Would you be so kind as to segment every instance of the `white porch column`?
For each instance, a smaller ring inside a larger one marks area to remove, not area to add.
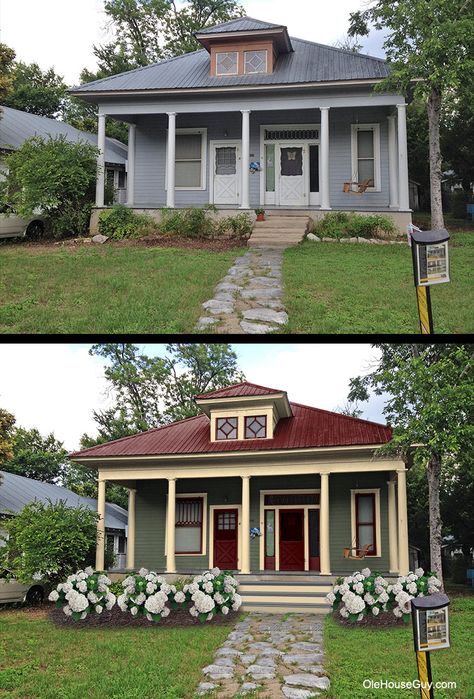
[[[389,533],[388,537],[389,541],[389,572],[398,572],[398,551],[397,518],[396,505],[395,482],[394,480],[388,480],[388,517]]]
[[[404,468],[397,471],[398,499],[398,549],[399,575],[406,575],[409,571],[408,535],[407,510],[406,485],[406,472]]]
[[[241,533],[242,537],[241,550],[242,561],[241,559],[240,573],[244,574],[250,574],[250,476],[242,476],[242,514]]]
[[[249,167],[250,161],[250,110],[241,110],[242,114],[242,145],[241,168],[241,174],[242,178],[241,187],[241,198],[240,209],[249,209],[250,207],[249,195],[250,183],[250,171]]]
[[[399,204],[398,191],[398,169],[397,144],[395,120],[395,115],[393,114],[387,117],[388,121],[388,141],[389,163],[389,204],[390,208],[398,208]]]
[[[135,146],[136,142],[136,124],[130,124],[128,132],[128,156],[127,179],[127,205],[132,208],[134,204],[135,174],[135,156],[136,150]]]
[[[99,474],[98,487],[98,491],[97,510],[99,517],[97,524],[96,558],[96,570],[104,571],[105,557],[105,486],[106,480],[101,479]]]
[[[176,137],[176,113],[170,112],[172,113],[168,113],[168,136],[167,159],[167,201],[166,206],[169,208],[175,208],[175,159]]]
[[[167,543],[166,566],[166,573],[172,573],[176,572],[175,555],[175,519],[176,497],[176,479],[168,479],[168,496],[167,519]]]
[[[329,473],[321,473],[320,506],[320,573],[324,575],[330,575],[330,557],[329,518]]]
[[[127,569],[134,569],[135,565],[135,513],[136,489],[130,489],[128,496],[128,523],[127,546],[127,564],[126,562]]]
[[[330,209],[329,180],[329,107],[321,107],[321,132],[320,137],[321,159],[321,176],[320,180],[321,200],[321,209]]]
[[[106,118],[105,114],[98,113],[98,145],[99,153],[97,159],[96,197],[96,207],[104,207],[105,175],[105,134]]]
[[[409,210],[408,166],[407,139],[406,116],[406,104],[397,104],[398,118],[398,144],[399,188],[399,210]]]

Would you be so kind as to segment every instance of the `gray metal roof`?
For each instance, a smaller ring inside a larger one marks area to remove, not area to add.
[[[64,500],[70,508],[82,505],[96,512],[97,508],[97,500],[92,498],[80,496],[68,489],[55,485],[24,477],[4,471],[0,471],[2,479],[0,486],[0,514],[9,514],[16,513],[22,510],[24,506],[36,500],[43,502]],[[125,530],[128,520],[127,511],[114,503],[106,503],[105,525],[107,529],[118,529]]]
[[[279,25],[262,21],[247,16],[239,18],[210,27],[206,27],[197,31],[196,34],[210,34],[230,32],[245,31],[264,30],[277,28],[279,29],[284,28],[283,25]]]
[[[381,59],[303,40],[291,38],[294,52],[278,56],[273,74],[260,74],[229,77],[210,77],[210,58],[208,52],[203,49],[148,66],[73,88],[72,92],[86,95],[106,91],[123,91],[243,86],[293,84],[385,78],[388,74],[387,64]]]
[[[2,106],[0,117],[0,150],[15,150],[21,147],[24,141],[34,136],[49,137],[56,137],[63,135],[71,142],[85,141],[97,147],[97,135],[79,130],[64,122],[14,109],[10,107]],[[127,146],[114,139],[106,138],[106,162],[111,164],[124,165],[127,159]]]

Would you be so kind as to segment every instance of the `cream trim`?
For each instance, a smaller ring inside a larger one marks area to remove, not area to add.
[[[203,512],[202,535],[202,554],[184,553],[179,553],[175,551],[175,556],[179,557],[184,556],[207,556],[207,502],[208,494],[204,492],[200,493],[176,493],[175,501],[182,499],[194,497],[197,498],[203,497]],[[165,551],[164,549],[165,557],[167,554],[167,524],[168,502],[168,495],[166,495],[165,526]]]
[[[376,520],[375,525],[377,548],[377,554],[368,556],[369,559],[376,558],[381,558],[382,554],[381,528],[380,515],[380,488],[373,489],[351,489],[351,547],[356,538],[356,520],[355,497],[356,494],[375,494],[375,516]]]
[[[214,567],[213,553],[214,543],[214,510],[237,509],[238,511],[238,526],[237,565],[238,570],[240,570],[241,564],[242,525],[242,507],[239,503],[234,505],[227,504],[223,505],[211,505],[209,508],[209,516],[210,520],[209,529],[210,534],[209,537],[209,569]]]
[[[265,415],[267,419],[267,437],[261,440],[273,438],[274,415],[273,406],[264,405],[258,408],[227,409],[211,410],[210,421],[211,419],[211,442],[221,442],[225,443],[230,442],[245,441],[245,417]],[[216,418],[230,417],[237,417],[237,439],[219,440],[216,437]]]

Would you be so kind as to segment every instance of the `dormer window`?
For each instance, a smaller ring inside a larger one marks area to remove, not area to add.
[[[254,50],[250,51],[245,51],[244,56],[244,69],[246,74],[252,74],[267,73],[267,50]]]
[[[265,414],[261,416],[245,416],[245,439],[251,439],[266,438],[267,434],[267,418]]]
[[[216,418],[216,440],[238,439],[238,417],[224,417],[222,418]]]
[[[233,51],[231,52],[220,52],[216,53],[216,75],[221,76],[238,75],[238,57],[239,55],[237,51]]]

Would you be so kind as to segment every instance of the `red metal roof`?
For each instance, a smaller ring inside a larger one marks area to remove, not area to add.
[[[392,434],[391,427],[295,403],[290,403],[293,413],[293,417],[279,419],[272,439],[263,439],[210,442],[210,420],[206,415],[200,415],[134,435],[73,453],[70,457],[112,457],[150,455],[168,455],[283,449],[380,444],[390,441]]]
[[[244,383],[237,384],[199,395],[195,397],[196,399],[219,398],[253,396],[273,394],[284,393],[286,392],[254,384],[249,382],[242,382]]]

